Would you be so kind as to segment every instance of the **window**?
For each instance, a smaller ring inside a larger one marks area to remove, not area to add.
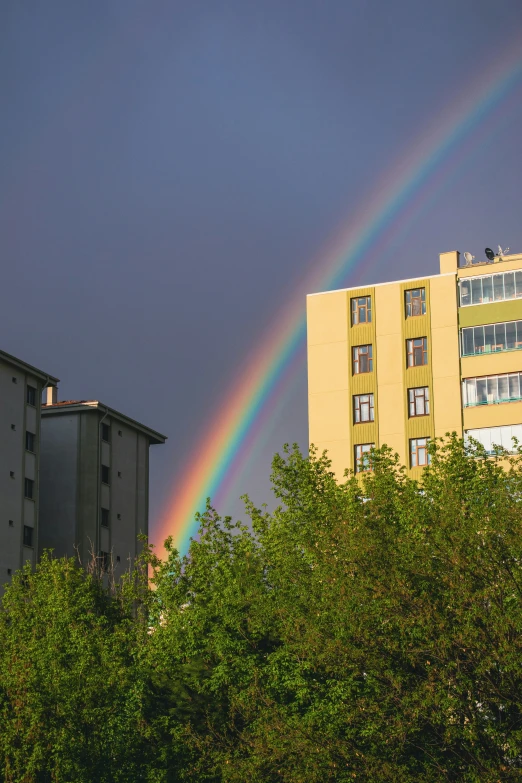
[[[374,394],[357,395],[354,395],[353,399],[354,403],[354,423],[358,423],[374,421]]]
[[[520,401],[522,398],[522,373],[513,373],[472,378],[463,379],[462,383],[463,397],[463,403],[465,407],[486,404],[495,404],[513,401]]]
[[[510,452],[515,452],[514,444],[512,439],[515,438],[522,444],[522,424],[515,425],[511,425],[467,430],[465,433],[465,441],[469,442],[469,438],[472,438],[482,444],[482,445],[488,453],[492,453],[495,446],[500,446]]]
[[[110,425],[103,423],[101,425],[101,437],[102,441],[109,443],[110,441]]]
[[[414,289],[405,291],[406,316],[407,318],[426,314],[425,288]]]
[[[427,352],[427,340],[426,336],[421,338],[411,339],[407,340],[407,366],[409,367],[427,365],[428,361]]]
[[[13,376],[12,379],[12,383],[16,384],[18,383],[18,379],[17,378]]]
[[[36,407],[36,396],[37,392],[36,388],[33,387],[28,385],[26,391],[26,400],[27,404]]]
[[[479,355],[485,353],[522,349],[522,321],[507,322],[464,328],[461,331],[461,355],[466,356]]]
[[[14,471],[10,471],[10,478],[13,479],[15,478],[15,473]]]
[[[8,522],[8,523],[10,527],[14,527],[14,521],[10,519]]]
[[[100,564],[101,568],[103,571],[107,571],[109,568],[110,559],[109,554],[108,552],[100,550],[99,555]]]
[[[23,545],[29,547],[33,547],[33,535],[34,531],[33,528],[26,525],[24,525],[23,532]]]
[[[118,436],[121,437],[122,437],[122,431],[120,430],[118,430]]]
[[[110,482],[110,468],[107,466],[102,464],[101,467],[101,479],[102,483],[107,484],[111,483]]]
[[[429,387],[419,387],[408,389],[409,417],[424,416],[429,415]]]
[[[428,452],[428,448],[429,438],[425,437],[424,438],[410,439],[410,467],[419,467],[428,465],[430,461],[430,456]]]
[[[368,443],[366,444],[360,444],[355,446],[355,468],[356,472],[365,472],[371,470],[370,455],[370,451],[376,445],[373,443]]]
[[[467,278],[461,279],[459,284],[460,296],[460,306],[465,306],[522,298],[522,269],[515,272],[507,272],[487,275],[479,277]]]
[[[35,483],[32,479],[26,478],[25,477],[24,486],[24,493],[26,498],[30,499],[34,499],[34,483]]]
[[[16,426],[15,424],[11,424],[11,430],[16,431]]]
[[[372,345],[354,346],[352,350],[353,362],[353,374],[358,374],[372,372],[373,368],[372,349]]]
[[[122,474],[121,471],[118,471],[118,478],[122,478]]]
[[[117,515],[117,519],[120,520],[121,520],[121,513],[118,513]]]
[[[26,431],[25,444],[25,449],[30,452],[34,452],[35,450],[35,434],[28,431]]]
[[[101,526],[109,528],[109,509],[103,508],[102,506],[101,511]]]
[[[120,562],[120,556],[117,556],[116,559],[117,562]]]
[[[363,323],[371,323],[372,319],[371,302],[371,296],[363,296],[365,297],[351,298],[351,307],[352,325],[362,324]]]

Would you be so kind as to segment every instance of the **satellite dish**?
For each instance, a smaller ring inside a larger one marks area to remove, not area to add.
[[[495,255],[492,249],[486,246],[485,251],[486,256],[489,261],[493,261],[495,257]]]
[[[465,266],[471,266],[473,261],[476,258],[472,254],[466,251],[465,253],[464,251]]]
[[[508,247],[503,250],[501,246],[499,244],[498,246],[498,256],[504,256],[508,254],[510,249],[509,247]]]

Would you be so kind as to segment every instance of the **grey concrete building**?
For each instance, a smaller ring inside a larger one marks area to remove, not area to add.
[[[29,560],[34,566],[39,536],[39,507],[41,420],[41,401],[43,388],[56,388],[58,379],[0,350],[0,591],[11,575]]]
[[[87,564],[92,553],[114,564],[116,576],[120,575],[139,552],[138,534],[148,534],[149,445],[164,444],[166,437],[96,400],[57,402],[55,390],[49,390],[47,403],[42,409],[40,516],[41,520],[38,550],[53,549],[56,556],[78,556],[83,564]]]

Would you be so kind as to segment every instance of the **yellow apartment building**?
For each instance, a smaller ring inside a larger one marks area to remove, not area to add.
[[[440,254],[440,275],[313,294],[307,297],[309,439],[321,452],[326,448],[336,475],[341,479],[346,468],[363,471],[368,465],[364,455],[373,446],[387,445],[397,452],[412,476],[416,476],[428,462],[427,441],[453,431],[474,437],[490,451],[495,443],[511,450],[513,436],[522,441],[522,254],[495,256],[492,260],[461,266],[458,250]]]

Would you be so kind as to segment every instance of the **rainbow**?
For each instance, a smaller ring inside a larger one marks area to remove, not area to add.
[[[195,448],[184,471],[177,480],[159,525],[159,536],[162,541],[169,535],[182,555],[188,550],[190,539],[197,531],[196,512],[204,509],[207,497],[211,497],[215,506],[225,496],[256,442],[266,428],[302,364],[305,353],[305,323],[304,305],[306,293],[340,287],[370,256],[377,259],[392,237],[404,230],[436,187],[448,177],[473,144],[495,121],[494,110],[515,93],[522,80],[522,39],[518,36],[516,41],[440,115],[418,142],[377,184],[373,195],[311,266],[312,271],[291,299],[238,376]]]

